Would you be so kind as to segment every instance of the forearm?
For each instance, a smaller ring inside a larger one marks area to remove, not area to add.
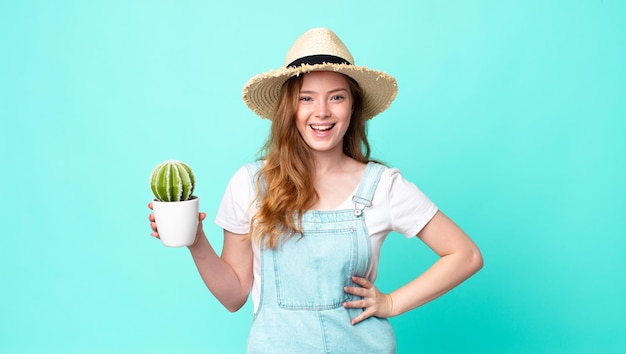
[[[393,305],[391,316],[396,316],[411,310],[429,302],[444,294],[461,283],[479,270],[482,266],[482,258],[479,251],[477,250],[472,252],[453,254],[443,256],[426,271],[412,281],[389,294]]]
[[[197,243],[189,247],[190,252],[202,279],[211,292],[228,310],[232,312],[236,311],[244,305],[250,292],[250,285],[246,284],[241,281],[232,267],[220,257],[217,254],[204,235],[198,239]]]

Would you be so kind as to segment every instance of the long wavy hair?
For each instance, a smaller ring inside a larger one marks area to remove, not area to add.
[[[290,238],[296,235],[302,236],[301,221],[302,215],[317,203],[319,197],[314,187],[313,173],[315,166],[310,149],[300,134],[295,123],[300,91],[303,81],[303,75],[291,78],[282,85],[280,98],[273,115],[270,135],[262,149],[262,156],[266,161],[256,179],[257,195],[256,201],[260,201],[258,210],[252,219],[250,234],[253,240],[270,248],[276,248],[283,237]],[[358,83],[351,78],[344,75],[347,80],[353,101],[353,111],[349,126],[343,139],[343,152],[348,156],[360,162],[368,162],[370,157],[370,147],[367,139],[366,122],[363,116],[363,92]]]

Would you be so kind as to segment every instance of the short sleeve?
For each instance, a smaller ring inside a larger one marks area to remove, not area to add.
[[[414,184],[404,179],[399,170],[395,168],[390,168],[389,204],[392,227],[393,230],[408,237],[416,236],[422,229],[432,218],[438,210],[437,206]]]
[[[242,166],[231,178],[222,198],[215,220],[216,224],[224,229],[237,234],[247,234],[250,229],[250,221],[254,212],[253,208],[255,207],[252,202],[255,197],[255,189],[246,167]]]

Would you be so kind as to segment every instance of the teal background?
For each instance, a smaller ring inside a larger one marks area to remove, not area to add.
[[[2,199],[0,233],[0,353],[243,353],[253,310],[250,303],[234,315],[225,310],[205,288],[186,249],[168,249],[149,236],[147,203],[151,198],[147,177],[156,163],[172,158],[188,162],[196,171],[201,208],[210,215],[205,228],[216,248],[222,248],[221,230],[211,222],[229,177],[242,164],[254,159],[267,134],[268,122],[255,117],[240,100],[241,87],[254,74],[281,66],[286,50],[300,33],[317,26],[331,27],[347,44],[359,64],[386,71],[398,78],[400,92],[391,108],[371,122],[369,131],[375,157],[399,168],[473,237],[484,253],[485,269],[452,292],[423,307],[393,319],[400,353],[626,353],[626,216],[626,172],[624,135],[626,131],[626,3],[622,1],[320,1],[303,3],[290,1],[29,1],[1,1],[0,5],[0,182]],[[423,243],[392,234],[384,245],[378,287],[388,292],[421,273],[436,257]]]

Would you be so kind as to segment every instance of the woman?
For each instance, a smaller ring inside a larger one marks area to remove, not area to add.
[[[395,338],[387,318],[399,315],[433,300],[462,282],[482,267],[482,257],[477,247],[466,234],[447,217],[414,185],[403,178],[398,170],[370,161],[370,150],[365,130],[366,121],[385,110],[395,98],[397,88],[395,79],[384,73],[353,65],[352,55],[338,37],[330,30],[319,28],[308,31],[296,40],[287,55],[284,68],[255,76],[244,87],[243,100],[257,114],[272,121],[271,134],[266,144],[264,159],[243,167],[232,177],[219,209],[215,222],[224,229],[223,253],[219,257],[209,243],[200,223],[195,243],[188,248],[207,287],[228,310],[235,311],[242,307],[251,293],[255,315],[248,343],[249,353],[305,352],[344,353],[395,353]],[[400,288],[388,294],[381,293],[374,284],[382,242],[390,231],[418,237],[441,257],[428,270]],[[157,227],[151,214],[152,236],[158,237]]]

